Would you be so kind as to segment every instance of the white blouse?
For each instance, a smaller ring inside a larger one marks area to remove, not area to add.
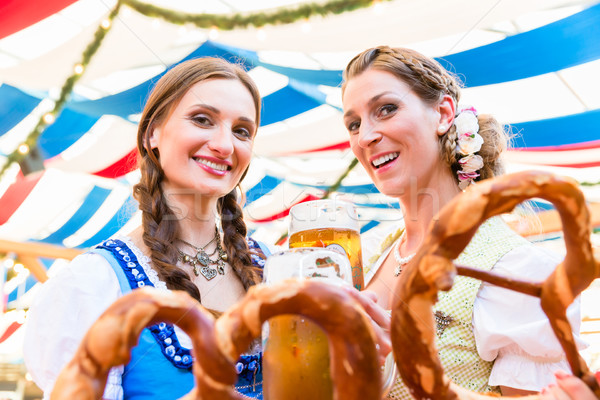
[[[489,385],[500,385],[529,390],[538,391],[555,381],[553,372],[559,369],[569,372],[570,368],[559,343],[540,304],[539,298],[519,293],[484,282],[481,286],[474,304],[473,323],[475,337],[479,354],[486,362],[495,360],[489,380]],[[493,272],[527,281],[540,282],[546,279],[562,259],[548,250],[531,245],[516,248],[502,257],[493,268]],[[587,346],[579,337],[581,320],[580,311],[580,297],[566,311],[580,350]]]
[[[489,382],[493,386],[504,386],[527,390],[538,391],[555,381],[553,372],[560,369],[569,371],[570,368],[559,343],[540,304],[539,298],[523,294],[483,282],[474,302],[473,325],[477,351],[482,359],[494,362]],[[532,244],[518,247],[504,255],[493,267],[492,272],[526,281],[541,282],[546,279],[562,259],[548,250]],[[587,346],[579,336],[581,320],[580,313],[580,299],[578,298],[568,309],[567,314],[580,350]],[[365,276],[366,285],[371,279],[391,249],[395,248],[396,240],[381,256]],[[363,241],[363,249],[368,250],[378,239],[380,243],[389,231],[377,233]],[[368,260],[369,255],[367,250],[364,259]]]
[[[83,337],[90,327],[107,308],[122,295],[118,279],[109,262],[101,254],[85,253],[75,258],[54,276],[41,286],[30,309],[25,328],[25,336],[23,353],[26,366],[34,381],[44,391],[44,399],[48,399],[60,371],[72,358]],[[109,400],[123,400],[121,381],[124,366],[119,366],[110,371],[103,398]],[[118,237],[131,248],[153,285],[160,290],[168,290],[165,283],[159,280],[157,273],[150,266],[149,258],[143,255],[139,249],[133,245],[128,238]],[[191,339],[175,325],[175,332],[182,346],[188,348],[192,348]]]

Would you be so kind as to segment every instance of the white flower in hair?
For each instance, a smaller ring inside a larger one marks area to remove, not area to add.
[[[466,173],[466,174],[470,173],[475,172],[481,169],[484,165],[482,157],[478,155],[469,155],[462,158],[458,161],[461,166],[462,172]]]
[[[479,125],[477,117],[477,111],[472,107],[468,107],[460,110],[454,121],[457,135],[455,150],[460,168],[457,172],[459,183],[459,188],[463,190],[471,184],[479,175],[478,171],[483,167],[484,163],[481,156],[475,155],[481,148],[484,141],[483,137],[478,134],[479,129]]]
[[[479,125],[475,113],[468,111],[461,111],[455,119],[453,124],[456,126],[457,132],[466,133],[468,132],[473,133],[478,133]]]
[[[457,140],[456,152],[464,156],[470,155],[479,151],[484,141],[480,134],[468,132],[458,135]]]

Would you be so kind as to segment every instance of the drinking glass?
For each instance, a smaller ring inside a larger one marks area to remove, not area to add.
[[[271,318],[263,327],[263,347],[263,395],[265,400],[333,400],[333,389],[330,373],[328,338],[319,326],[301,316],[293,315],[284,315]],[[276,283],[288,278],[304,278],[324,280],[332,284],[352,286],[352,271],[347,257],[332,250],[320,248],[296,248],[271,255],[266,262],[264,272],[265,284]]]
[[[351,264],[353,285],[359,290],[364,289],[364,279],[362,265],[362,257],[360,235],[360,229],[356,209],[353,204],[338,200],[329,199],[301,203],[294,206],[290,210],[289,241],[289,248],[308,247],[322,247],[336,251],[347,256]]]
[[[301,316],[293,315],[285,315],[272,318],[263,325],[263,395],[265,400],[333,400],[333,388],[330,372],[329,344],[327,336],[319,326]],[[303,278],[323,280],[331,284],[352,286],[352,270],[348,258],[344,255],[326,248],[295,248],[271,255],[266,262],[264,272],[264,280],[266,284],[276,283],[289,278]],[[381,383],[383,396],[387,395],[395,380],[396,368],[391,352],[382,370],[383,379]]]

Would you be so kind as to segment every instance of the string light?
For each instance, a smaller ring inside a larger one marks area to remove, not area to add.
[[[15,263],[14,258],[10,257],[5,258],[3,262],[4,267],[7,269],[9,269],[13,267]]]
[[[15,273],[20,274],[24,272],[25,270],[25,268],[23,264],[21,263],[16,263],[15,265],[14,263],[13,269]]]
[[[46,124],[52,124],[55,120],[55,118],[53,114],[51,113],[46,113],[45,115],[44,113],[43,119]]]
[[[18,150],[19,153],[23,155],[24,155],[28,154],[30,150],[29,146],[25,143],[19,145]]]
[[[284,8],[274,13],[266,14],[262,12],[248,15],[243,18],[225,19],[220,15],[196,15],[167,9],[148,4],[137,0],[123,0],[118,2],[108,17],[102,20],[94,36],[93,42],[89,44],[82,56],[82,62],[73,66],[74,74],[67,79],[61,89],[59,96],[50,96],[57,101],[53,114],[57,114],[63,108],[68,96],[62,95],[71,93],[75,84],[98,49],[106,34],[112,26],[112,19],[118,15],[122,4],[129,7],[123,7],[123,18],[129,18],[133,15],[132,9],[143,15],[154,18],[152,22],[153,28],[158,29],[161,25],[160,21],[155,18],[160,17],[169,22],[180,24],[187,22],[201,28],[211,27],[210,38],[216,38],[219,33],[218,29],[230,30],[241,27],[258,26],[282,23],[289,23],[317,15],[338,14],[371,5],[376,6],[379,2],[391,0],[378,0],[374,3],[361,0],[357,2],[353,1],[343,2],[336,0],[323,0],[323,4],[311,4],[308,10],[303,8],[296,10]],[[0,168],[0,178],[15,163],[30,151],[29,146],[21,145],[7,157],[8,161]],[[39,124],[28,134],[27,141],[34,146],[38,137],[43,131],[43,124]],[[257,39],[263,42],[268,34],[260,27],[257,32]],[[308,23],[300,28],[304,30],[309,28]],[[209,18],[197,18],[200,16]]]
[[[59,97],[56,101],[52,112],[55,116],[62,110],[74,86],[84,71],[84,66],[89,64],[90,60],[96,52],[112,25],[110,21],[117,15],[122,4],[119,0],[116,5],[111,11],[107,19],[110,23],[106,29],[101,25],[96,30],[93,41],[87,46],[82,55],[81,62],[73,66],[73,73],[65,82],[61,88]],[[8,155],[7,160],[0,168],[0,178],[12,167],[13,163],[22,161],[25,155],[30,152],[29,146],[36,146],[37,140],[42,133],[45,123],[42,116],[31,132],[28,135],[25,141],[26,146],[21,145],[10,154]]]

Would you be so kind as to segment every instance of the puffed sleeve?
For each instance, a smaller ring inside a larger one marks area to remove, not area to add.
[[[495,286],[484,282],[481,287],[474,304],[473,325],[478,352],[482,359],[489,361],[495,360],[489,381],[492,386],[501,385],[526,390],[538,391],[550,384],[555,382],[553,372],[559,369],[569,370],[569,366],[560,345],[551,328],[548,319],[542,309],[538,298]],[[545,249],[531,245],[516,248],[501,258],[493,268],[493,272],[525,281],[542,282],[562,259]],[[585,347],[585,343],[579,338],[580,324],[580,300],[579,298],[568,308],[567,315],[580,348]]]
[[[68,265],[42,285],[34,300],[29,312],[25,328],[24,359],[26,366],[34,381],[44,392],[44,398],[48,398],[58,374],[72,357],[85,333],[107,307],[122,295],[118,280],[108,261],[98,254],[87,253],[77,257]],[[122,366],[111,370],[104,396],[105,399],[118,400],[123,398],[121,383]]]

